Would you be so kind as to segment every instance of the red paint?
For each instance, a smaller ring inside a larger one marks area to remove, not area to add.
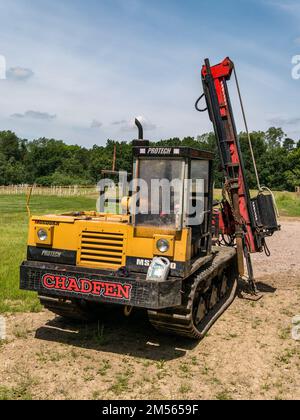
[[[55,284],[54,288],[64,290],[66,290],[66,277],[56,276],[55,279]]]
[[[55,288],[55,276],[51,275],[46,275],[44,276],[43,277],[43,278],[42,282],[44,287],[50,289]]]
[[[248,210],[246,189],[238,150],[238,145],[233,134],[229,139],[228,137],[232,163],[236,163],[240,165],[239,176],[239,185],[238,189],[239,197],[239,207],[241,216],[245,223],[247,229],[246,240],[250,252],[257,252],[256,244],[251,225],[250,215]],[[218,98],[221,116],[225,122],[231,123],[230,118],[229,102],[226,96],[225,85],[226,81],[230,80],[234,67],[233,62],[227,57],[224,61],[217,65],[211,67],[212,76],[214,80],[216,90]],[[207,74],[207,70],[206,66],[203,66],[202,71],[202,77],[204,78]]]
[[[119,283],[98,281],[92,281],[88,279],[80,279],[74,277],[56,276],[47,274],[42,277],[42,284],[44,288],[51,290],[63,291],[67,291],[71,293],[99,296],[121,300],[126,300],[130,301],[131,297],[132,285],[128,284],[123,284]]]

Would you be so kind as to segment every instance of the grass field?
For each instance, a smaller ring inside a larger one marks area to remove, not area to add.
[[[283,192],[274,192],[276,203],[281,217],[300,217],[300,196],[295,193]],[[215,199],[220,200],[222,196],[221,190],[215,190]],[[251,190],[251,196],[254,197],[257,195],[257,192]]]
[[[14,196],[5,196],[0,196],[0,313],[9,312],[19,312],[36,311],[40,309],[37,298],[34,293],[30,293],[19,291],[19,267],[26,255],[27,232],[28,224],[28,217],[26,209],[26,199],[24,195]],[[50,197],[32,197],[31,204],[31,209],[33,214],[41,214],[58,213],[75,210],[95,210],[96,206],[96,200],[84,197],[73,197],[69,198],[59,197]]]
[[[277,192],[275,195],[278,208],[281,216],[292,217],[300,217],[300,196],[295,193],[288,193]]]
[[[26,253],[28,218],[26,210],[26,200],[24,195],[10,196],[1,195],[0,198],[0,313],[11,312],[30,312],[39,311],[40,309],[36,295],[32,293],[23,292],[19,290],[19,269],[20,263],[24,260]],[[94,210],[96,205],[96,198],[78,197],[44,197],[32,197],[31,206],[32,213],[39,214],[59,213],[67,211],[78,210]],[[300,217],[300,197],[295,194],[289,193],[276,193],[277,202],[281,215],[285,216]]]

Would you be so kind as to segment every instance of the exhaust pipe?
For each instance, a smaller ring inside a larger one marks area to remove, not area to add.
[[[135,125],[137,126],[138,130],[138,140],[133,140],[132,145],[134,147],[148,147],[150,146],[150,142],[148,140],[144,140],[144,132],[143,127],[140,121],[136,118],[135,121]]]
[[[140,121],[136,118],[135,121],[135,123],[138,129],[138,139],[140,140],[144,140],[144,132],[143,127]]]

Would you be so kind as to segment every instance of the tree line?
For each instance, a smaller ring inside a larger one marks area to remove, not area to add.
[[[105,146],[94,146],[90,149],[76,145],[68,145],[60,140],[42,138],[31,141],[18,138],[16,134],[10,131],[1,131],[0,136],[0,185],[35,184],[44,186],[67,185],[88,185],[95,184],[100,178],[102,170],[111,170],[115,144],[117,151],[116,169],[131,172],[132,168],[132,147],[131,143],[108,140]],[[300,142],[287,137],[282,129],[272,127],[267,132],[257,131],[251,133],[253,147],[262,184],[276,190],[294,191],[296,186],[300,186]],[[214,133],[207,133],[197,137],[175,138],[160,141],[152,144],[159,146],[186,146],[209,151],[215,153],[215,172],[216,186],[221,187],[223,180],[222,174],[219,170],[220,164]],[[241,147],[243,154],[247,177],[250,188],[256,188],[256,182],[247,135],[243,131],[240,135]]]

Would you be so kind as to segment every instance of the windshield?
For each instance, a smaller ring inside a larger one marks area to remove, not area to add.
[[[146,160],[139,160],[139,167],[137,185],[137,192],[135,224],[146,226],[157,226],[168,229],[173,228],[181,228],[183,201],[183,194],[184,172],[185,165],[184,160],[169,159],[159,160]]]

